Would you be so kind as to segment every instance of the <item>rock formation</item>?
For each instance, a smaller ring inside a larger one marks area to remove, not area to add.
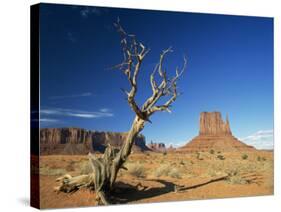
[[[226,121],[224,122],[221,116],[220,112],[202,112],[200,115],[199,135],[194,138],[184,146],[178,149],[177,151],[189,152],[208,151],[212,149],[218,151],[250,151],[254,150],[254,147],[245,144],[232,135],[229,122],[228,117],[226,117]]]
[[[228,115],[225,123],[222,119],[220,112],[202,112],[200,115],[200,128],[199,135],[232,135],[229,124]]]
[[[166,149],[166,147],[164,143],[155,143],[151,141],[151,143],[147,145],[150,150],[156,152],[164,152],[168,151]]]
[[[113,146],[120,147],[125,139],[127,134],[120,132],[105,132],[93,131],[77,128],[45,128],[40,130],[40,150],[41,154],[86,154],[90,152],[96,151],[103,152],[108,144],[110,144]],[[144,151],[149,150],[145,143],[145,138],[143,135],[139,135],[136,139],[133,147],[133,151]]]

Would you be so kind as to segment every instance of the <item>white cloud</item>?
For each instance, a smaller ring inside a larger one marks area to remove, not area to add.
[[[84,97],[88,97],[94,95],[90,92],[84,92],[86,93],[74,94],[70,95],[54,96],[49,97],[49,99],[53,100],[64,99],[73,98]]]
[[[102,112],[106,113],[112,111],[108,108],[102,108],[101,107],[100,112]]]
[[[67,116],[71,117],[88,118],[94,118],[111,117],[115,115],[112,112],[99,110],[100,111],[86,111],[69,109],[57,108],[44,108],[40,110],[40,114],[44,116]]]
[[[39,120],[41,121],[39,122],[53,123],[59,122],[59,120],[55,119],[43,118]]]
[[[39,122],[39,121],[43,123],[56,123],[60,121],[57,119],[43,118],[40,119],[32,119],[32,122]]]
[[[239,139],[241,140],[246,143],[246,144],[251,145],[257,148],[258,149],[273,149],[274,146],[273,141],[273,130],[260,130],[246,137]]]
[[[100,9],[93,7],[86,7],[81,10],[80,11],[81,16],[86,18],[90,15],[93,14],[99,16],[101,15],[101,13]]]

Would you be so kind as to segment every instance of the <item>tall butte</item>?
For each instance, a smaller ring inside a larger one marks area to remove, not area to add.
[[[200,115],[200,124],[199,135],[194,138],[184,146],[178,149],[178,151],[187,152],[209,151],[212,149],[218,151],[251,151],[255,150],[255,148],[244,143],[240,141],[235,137],[233,136],[230,128],[230,124],[227,116],[225,122],[222,118],[220,112],[202,112]]]

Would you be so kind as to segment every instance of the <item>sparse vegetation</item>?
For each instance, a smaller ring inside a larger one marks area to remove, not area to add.
[[[181,175],[178,169],[170,165],[166,164],[165,165],[161,165],[160,167],[156,169],[155,174],[156,177],[167,176],[169,176],[173,178],[181,178]]]
[[[138,163],[134,164],[130,164],[128,167],[128,172],[133,176],[140,178],[142,178],[146,176],[146,172],[144,166]]]
[[[203,158],[200,153],[201,152],[196,152],[196,156],[197,160],[203,160]]]
[[[222,155],[217,155],[217,158],[220,160],[225,160],[225,157]]]
[[[257,161],[261,162],[262,161],[266,161],[266,158],[264,157],[258,156],[257,159]]]
[[[211,154],[215,154],[215,150],[212,149],[208,152]]]
[[[93,170],[89,162],[90,161],[83,161],[78,165],[80,165],[79,170],[80,170],[80,174],[89,174],[93,172]]]
[[[243,160],[246,160],[248,157],[248,155],[246,154],[244,154],[241,156]]]
[[[247,184],[247,181],[245,179],[238,175],[233,175],[235,176],[230,176],[228,179],[228,183],[233,184]]]
[[[209,151],[199,153],[205,160],[196,160],[196,153],[190,154],[181,154],[168,152],[167,156],[163,157],[162,153],[149,152],[149,158],[146,154],[140,153],[130,155],[124,166],[128,168],[128,171],[121,169],[118,173],[118,182],[134,186],[140,183],[139,191],[146,188],[154,190],[167,189],[162,185],[161,180],[183,186],[190,186],[203,183],[211,179],[215,179],[224,176],[229,176],[224,180],[219,183],[204,185],[199,188],[188,190],[177,194],[180,199],[188,199],[191,195],[195,198],[202,198],[202,193],[206,191],[206,195],[203,198],[214,198],[217,191],[216,189],[220,189],[220,194],[227,196],[241,195],[242,196],[272,194],[273,190],[273,156],[272,152],[229,152],[225,151],[221,154],[225,160],[221,160],[217,158],[217,154],[211,155]],[[89,195],[84,190],[78,195],[72,195],[69,198],[64,195],[57,195],[53,196],[53,187],[59,184],[53,180],[64,175],[66,167],[76,169],[69,174],[75,176],[80,174],[80,167],[84,167],[87,171],[87,164],[88,160],[86,156],[42,156],[40,163],[40,173],[44,175],[40,189],[47,191],[43,198],[44,206],[48,205],[59,198],[65,202],[71,198],[81,203],[81,195]],[[166,195],[162,195],[163,200],[170,200],[175,193],[169,191]],[[248,155],[247,161],[240,159],[244,153]],[[147,196],[146,200],[142,199],[141,201],[150,202],[154,200]],[[95,199],[90,203],[95,205]],[[142,164],[138,161],[144,161]]]
[[[40,175],[53,176],[61,176],[65,174],[66,174],[66,170],[62,168],[53,168],[47,167],[43,167],[41,168],[40,169]]]
[[[169,176],[173,178],[179,178],[177,179],[181,178],[181,175],[178,169],[177,168],[173,168],[169,171],[168,176]]]

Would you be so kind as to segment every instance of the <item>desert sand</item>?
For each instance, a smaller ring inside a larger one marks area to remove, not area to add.
[[[142,153],[135,153],[131,155],[125,166],[129,169],[120,171],[117,179],[116,188],[113,199],[116,204],[122,204],[158,202],[202,199],[268,195],[273,195],[273,152],[256,150],[247,152],[222,152],[213,150],[208,152],[182,153],[173,152],[163,153],[148,152]],[[59,192],[55,192],[53,188],[57,185],[56,178],[68,173],[74,176],[82,174],[86,174],[92,171],[87,156],[81,155],[49,155],[40,157],[40,180],[41,208],[48,208],[76,207],[85,206],[92,206],[96,205],[94,191],[90,191],[86,188],[70,194]]]

